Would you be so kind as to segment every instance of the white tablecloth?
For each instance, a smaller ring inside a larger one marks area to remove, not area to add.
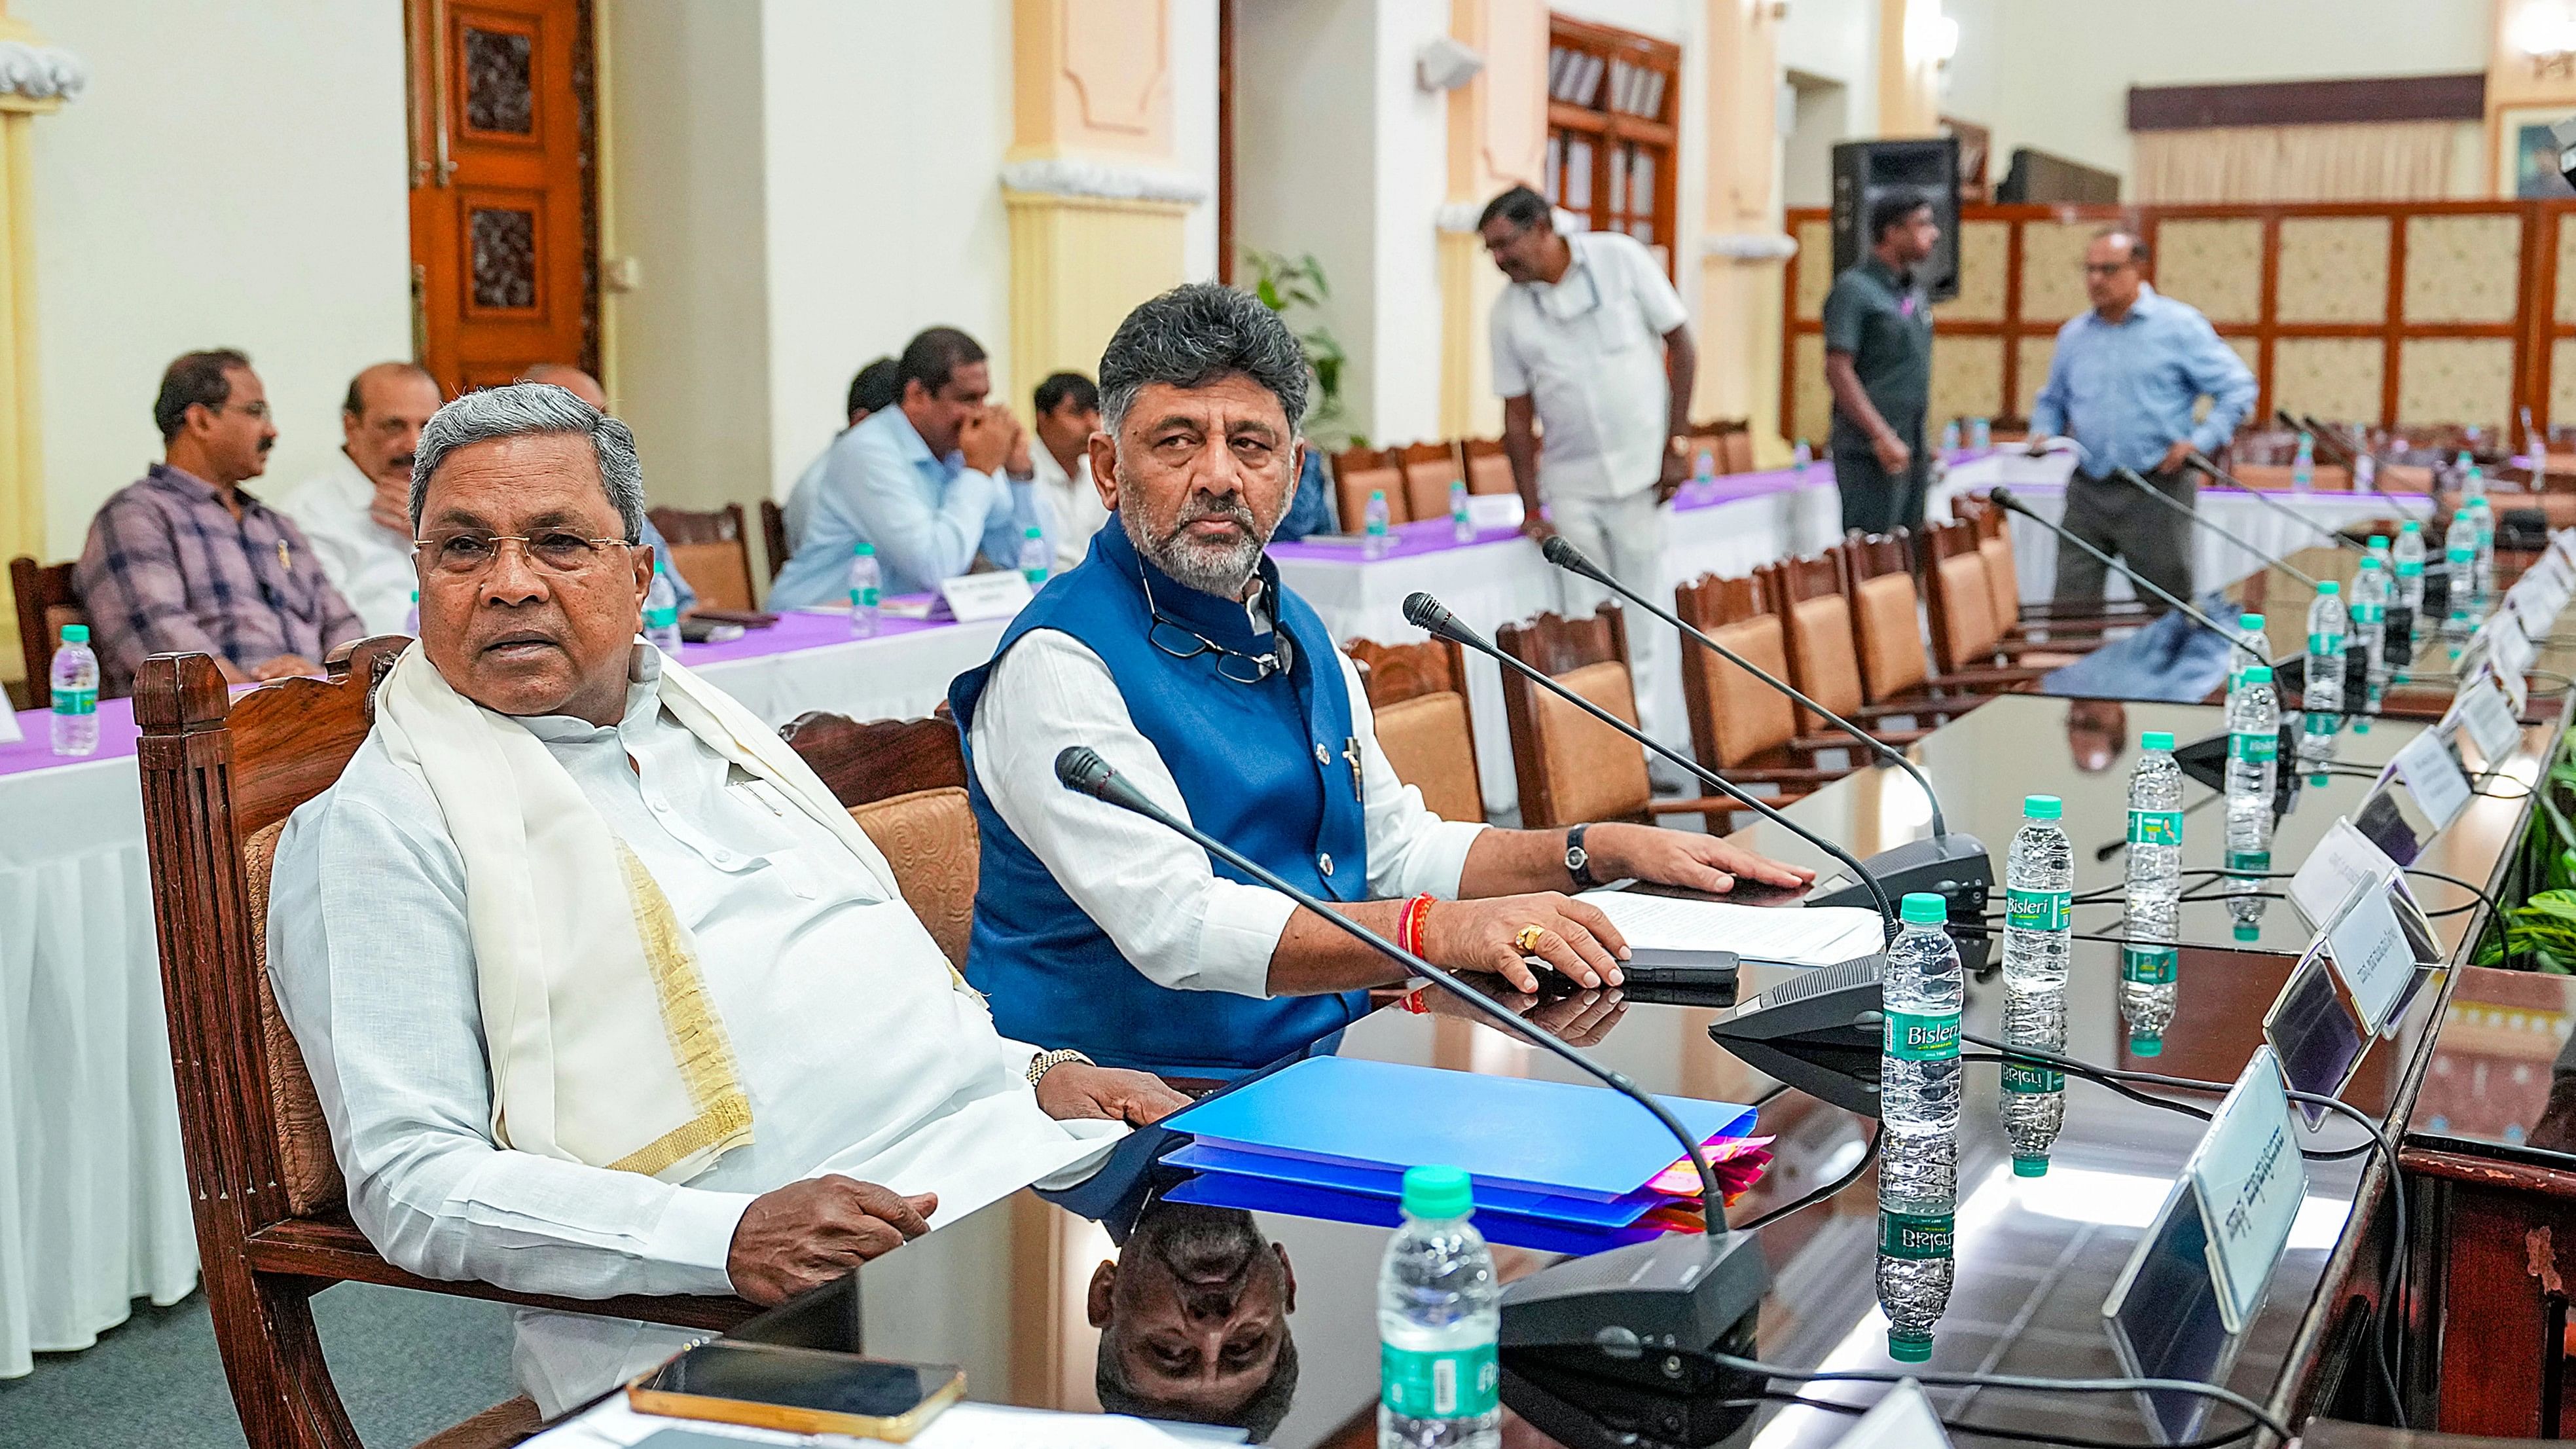
[[[1535,545],[1518,537],[1374,562],[1301,556],[1279,560],[1282,580],[1314,606],[1338,640],[1417,641],[1423,634],[1402,619],[1402,601],[1413,590],[1430,591],[1466,623],[1489,637],[1498,625],[1566,607],[1565,575],[1542,559]],[[1818,465],[1806,480],[1753,496],[1669,512],[1658,601],[1668,602],[1678,584],[1708,573],[1740,575],[1765,562],[1826,547],[1839,535],[1839,502],[1828,471]],[[1518,794],[1496,664],[1471,654],[1468,683],[1479,770],[1488,811],[1514,811]],[[1658,719],[1668,722],[1666,743],[1688,750],[1687,726],[1673,644],[1667,643]],[[1670,630],[1650,617],[1631,621],[1630,629]]]
[[[80,1350],[127,1317],[134,1296],[173,1304],[195,1286],[195,1245],[172,1083],[135,761],[129,754],[0,776],[0,946],[0,1380],[31,1372],[30,1352]],[[992,621],[742,658],[684,659],[775,726],[809,709],[834,709],[861,719],[928,714],[955,674],[988,658],[1004,624]]]

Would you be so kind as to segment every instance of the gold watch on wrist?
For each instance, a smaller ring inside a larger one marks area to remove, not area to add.
[[[1047,1072],[1058,1066],[1076,1061],[1088,1065],[1097,1065],[1088,1056],[1078,1050],[1068,1049],[1058,1049],[1039,1053],[1034,1057],[1026,1073],[1027,1081],[1034,1087]]]

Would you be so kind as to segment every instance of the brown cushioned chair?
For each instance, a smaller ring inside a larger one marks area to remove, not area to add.
[[[1548,694],[1508,669],[1500,676],[1519,789],[1522,824],[1531,829],[1555,828],[1593,820],[1643,820],[1654,814],[1698,814],[1719,818],[1750,808],[1728,798],[1654,799],[1643,748],[1565,701]],[[1494,642],[1505,652],[1549,676],[1599,708],[1633,726],[1638,722],[1622,615],[1615,603],[1604,602],[1590,615],[1567,618],[1547,612],[1497,630]]]
[[[1682,642],[1682,691],[1691,722],[1694,753],[1702,762],[1739,783],[1768,783],[1785,788],[1774,805],[1800,798],[1807,792],[1784,787],[1821,785],[1850,773],[1853,766],[1819,768],[1814,757],[1824,750],[1843,750],[1858,764],[1860,746],[1839,731],[1802,736],[1797,729],[1801,712],[1786,695],[1695,641]],[[1788,678],[1786,631],[1780,616],[1769,608],[1755,579],[1706,575],[1677,587],[1674,612],[1684,621],[1780,680]]]
[[[1352,448],[1332,456],[1331,461],[1340,529],[1348,535],[1364,532],[1366,503],[1372,490],[1383,492],[1388,507],[1390,526],[1410,520],[1403,472],[1390,453],[1368,448]]]
[[[1865,699],[1851,604],[1843,589],[1840,559],[1830,554],[1780,560],[1754,570],[1767,607],[1783,621],[1790,682],[1833,712],[1861,724],[1882,742],[1898,746],[1924,737],[1923,729],[1890,730],[1878,722],[1899,716],[1917,720],[1956,717],[1982,701],[1965,697],[1873,705]],[[1797,711],[1801,734],[1822,734],[1825,721],[1802,708]]]
[[[960,973],[965,969],[980,867],[980,838],[968,799],[966,767],[957,729],[944,704],[931,718],[858,722],[839,714],[809,711],[782,728],[782,737],[812,767],[893,866],[901,894]]]
[[[1419,643],[1392,645],[1354,639],[1345,649],[1362,671],[1377,740],[1398,778],[1420,790],[1426,807],[1443,819],[1482,823],[1485,815],[1461,645],[1433,638]]]
[[[2044,669],[1990,668],[1934,673],[1927,647],[1924,620],[1908,531],[1901,527],[1890,534],[1848,538],[1834,547],[1843,565],[1852,607],[1864,694],[1873,705],[1887,705],[1918,698],[1993,693],[2029,688]]]
[[[13,708],[23,710],[47,707],[50,687],[47,674],[63,625],[90,622],[73,585],[74,563],[43,565],[30,556],[19,556],[10,561],[10,577],[19,633],[24,679],[12,695]],[[102,697],[115,697],[115,692],[102,680]]]
[[[1935,665],[1945,675],[2008,664],[2043,669],[2070,663],[2102,641],[2098,632],[2037,642],[2007,634],[1997,618],[1985,555],[1971,523],[1930,523],[1923,534],[1925,606]]]
[[[1422,442],[1391,450],[1403,477],[1408,514],[1411,519],[1445,518],[1449,512],[1449,491],[1453,482],[1463,481],[1466,476],[1459,446],[1450,442]]]
[[[775,500],[763,499],[759,504],[764,546],[767,557],[769,579],[774,583],[792,552],[788,539],[783,508]]]
[[[1516,489],[1503,443],[1498,439],[1467,439],[1460,445],[1470,493],[1477,495],[1512,494]]]
[[[716,510],[701,512],[670,508],[652,508],[648,514],[671,547],[673,564],[688,581],[703,606],[748,611],[755,607],[748,537],[742,505],[735,503]]]
[[[1755,462],[1753,440],[1748,420],[1737,419],[1719,422],[1718,472],[1731,474],[1755,471]]]
[[[1953,516],[1972,525],[1985,561],[1991,605],[1996,619],[2004,624],[2007,638],[2044,632],[2052,642],[2081,641],[2116,625],[2144,623],[2156,610],[2135,600],[2110,601],[2022,602],[2008,513],[1981,494],[1957,496],[1952,502]]]
[[[373,688],[409,640],[381,636],[332,651],[327,680],[300,678],[262,686],[233,699],[210,656],[162,654],[145,660],[138,677],[139,767],[171,1050],[204,1287],[221,1357],[247,1441],[265,1449],[361,1449],[334,1387],[309,1308],[310,1296],[335,1282],[354,1281],[721,1332],[758,1311],[739,1298],[651,1297],[575,1300],[418,1277],[383,1260],[347,1215],[342,1180],[302,1057],[276,1008],[264,966],[267,891],[274,841],[291,811],[332,784],[371,727]],[[517,1398],[428,1442],[445,1449],[511,1444],[535,1426],[534,1405]]]

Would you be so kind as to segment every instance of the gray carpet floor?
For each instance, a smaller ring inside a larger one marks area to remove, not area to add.
[[[241,1449],[245,1442],[227,1386],[202,1294],[163,1310],[138,1300],[133,1317],[81,1354],[38,1354],[32,1375],[0,1382],[0,1446],[22,1449]],[[368,1449],[400,1449],[511,1396],[508,1309],[475,1300],[344,1283],[316,1296],[313,1310],[338,1392]]]

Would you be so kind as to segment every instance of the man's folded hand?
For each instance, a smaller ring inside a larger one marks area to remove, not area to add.
[[[1056,1120],[1081,1119],[1122,1120],[1134,1126],[1146,1126],[1189,1104],[1190,1099],[1146,1072],[1108,1068],[1069,1060],[1048,1070],[1040,1079],[1035,1090],[1040,1108]]]
[[[727,1269],[736,1292],[752,1302],[771,1305],[838,1278],[860,1263],[880,1255],[929,1230],[928,1217],[938,1208],[935,1193],[903,1197],[884,1187],[834,1175],[794,1183],[758,1197],[744,1210],[730,1246]]]

